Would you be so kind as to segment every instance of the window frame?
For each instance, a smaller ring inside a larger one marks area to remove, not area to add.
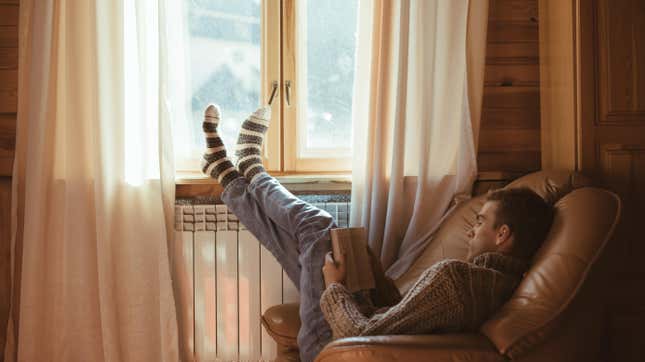
[[[305,123],[302,119],[303,115],[298,103],[300,89],[306,90],[306,78],[301,65],[299,70],[298,58],[300,49],[298,49],[299,40],[297,28],[298,11],[305,11],[303,3],[296,0],[261,0],[260,78],[260,103],[267,105],[273,89],[274,81],[279,85],[271,105],[271,123],[262,150],[262,157],[265,167],[271,174],[278,175],[301,174],[351,174],[351,157],[298,157],[298,151],[305,139],[301,136],[304,132]],[[176,172],[180,178],[199,173],[198,169],[185,169],[180,166]],[[198,159],[201,155],[196,155],[195,159],[181,160],[180,164],[199,164]],[[291,84],[289,105],[285,96],[287,81]],[[301,61],[306,64],[306,57]]]
[[[299,36],[306,32],[298,32],[298,19],[306,19],[304,2],[295,0],[282,0],[282,47],[283,55],[282,69],[283,91],[286,81],[291,83],[290,104],[286,103],[285,97],[281,97],[283,112],[283,133],[285,141],[283,147],[283,172],[289,173],[338,172],[351,172],[351,157],[300,157],[298,153],[304,142],[304,123],[301,118],[305,115],[300,108],[299,96],[306,91],[306,79],[302,65],[297,64],[299,59],[305,64],[307,57],[303,57],[304,51],[299,48],[300,40]]]

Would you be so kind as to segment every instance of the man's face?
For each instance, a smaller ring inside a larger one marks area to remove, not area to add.
[[[467,260],[471,260],[475,257],[485,252],[496,251],[497,247],[496,243],[497,239],[497,235],[499,228],[494,227],[496,220],[496,213],[498,205],[497,201],[486,201],[476,217],[476,221],[473,227],[469,232],[468,235],[471,239],[469,245],[469,251]]]

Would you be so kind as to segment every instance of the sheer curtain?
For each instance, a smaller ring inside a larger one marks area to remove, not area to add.
[[[180,80],[167,63],[168,53],[177,36],[164,19],[179,12],[180,1],[137,0],[57,1],[21,0],[20,13],[19,98],[16,149],[13,177],[12,233],[12,300],[5,357],[6,361],[179,361],[178,327],[172,280],[174,173],[170,136],[172,119],[183,113],[182,98],[176,96]]]
[[[476,175],[476,149],[482,96],[488,0],[376,0],[361,3],[359,22],[356,84],[354,104],[352,200],[350,224],[367,227],[370,246],[379,256],[390,277],[397,278],[402,274],[431,240],[431,236],[447,211],[455,196],[468,195]]]

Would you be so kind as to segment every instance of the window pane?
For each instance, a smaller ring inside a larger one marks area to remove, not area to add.
[[[186,2],[187,24],[190,36],[190,72],[191,112],[192,116],[191,137],[195,154],[200,155],[205,146],[201,125],[204,109],[210,103],[218,104],[223,112],[218,130],[229,151],[229,157],[233,158],[234,146],[240,125],[244,119],[256,109],[260,102],[260,73],[261,7],[260,0],[193,0]]]
[[[306,131],[305,154],[316,149],[343,149],[348,156],[350,152],[352,125],[351,120],[356,41],[358,0],[318,0],[306,2],[306,78],[307,88],[305,125]]]

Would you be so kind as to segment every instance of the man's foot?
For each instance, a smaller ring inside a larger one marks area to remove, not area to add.
[[[233,180],[241,176],[227,156],[225,147],[220,137],[217,132],[217,127],[220,120],[220,110],[218,106],[211,104],[206,108],[204,115],[203,128],[206,139],[207,148],[203,156],[201,166],[202,172],[217,180],[224,188]]]
[[[239,135],[235,154],[238,157],[237,162],[237,166],[240,172],[251,182],[259,174],[265,172],[262,162],[261,153],[261,148],[264,137],[268,129],[271,109],[267,106],[258,108],[253,114],[243,122]]]

